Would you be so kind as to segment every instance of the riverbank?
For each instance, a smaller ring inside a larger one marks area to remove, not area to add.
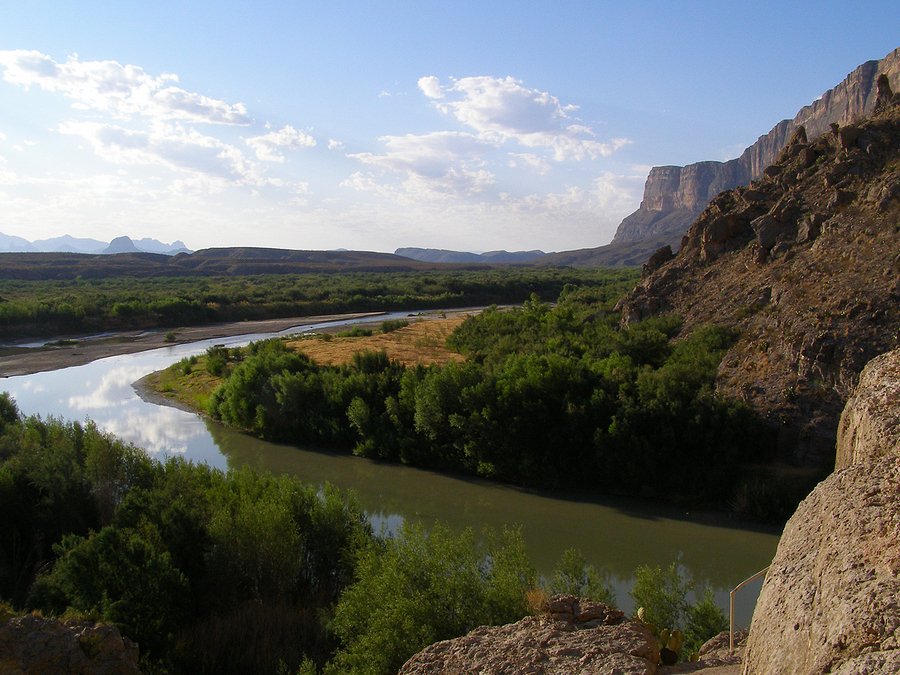
[[[0,378],[32,374],[87,364],[103,358],[144,351],[203,340],[258,333],[272,333],[319,323],[356,319],[383,315],[385,312],[365,312],[237,322],[144,331],[132,331],[109,334],[99,337],[77,337],[57,341],[42,347],[7,347],[0,349]]]

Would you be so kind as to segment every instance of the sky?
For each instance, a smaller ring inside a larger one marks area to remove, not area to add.
[[[650,166],[735,158],[758,137],[841,81],[851,70],[900,46],[900,3],[892,2],[585,1],[327,2],[17,1],[0,1],[0,233],[34,241],[68,234],[107,241],[120,235],[183,242],[191,249],[230,246],[391,251],[406,246],[467,250],[569,250],[607,244],[622,218],[637,209]]]

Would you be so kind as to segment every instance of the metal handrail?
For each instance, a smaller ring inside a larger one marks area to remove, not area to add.
[[[765,574],[769,571],[770,566],[766,566],[765,568],[738,584],[735,588],[730,591],[729,635],[729,654],[733,654],[734,650],[734,601],[735,593],[747,584]]]

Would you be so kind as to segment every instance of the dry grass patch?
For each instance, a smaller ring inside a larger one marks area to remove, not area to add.
[[[183,371],[181,362],[172,365],[164,370],[155,372],[147,376],[144,381],[146,387],[170,400],[180,402],[195,410],[203,411],[207,409],[210,396],[221,383],[223,378],[212,375],[205,369],[205,357],[200,357],[187,373]]]
[[[444,364],[452,361],[459,362],[464,360],[463,356],[448,349],[446,343],[450,334],[466,319],[463,315],[445,319],[433,319],[416,321],[408,326],[388,333],[362,337],[342,337],[317,335],[289,341],[288,346],[307,355],[316,362],[323,365],[339,365],[351,362],[354,354],[364,351],[385,351],[389,358],[409,366],[419,364]]]

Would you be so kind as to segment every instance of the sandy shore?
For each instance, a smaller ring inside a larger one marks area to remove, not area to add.
[[[139,352],[173,345],[223,337],[260,333],[269,333],[312,324],[381,315],[382,311],[368,313],[340,314],[240,322],[147,331],[122,332],[98,338],[72,339],[73,344],[35,348],[11,348],[0,350],[0,378],[30,374],[85,364],[106,357]],[[173,331],[175,339],[167,342],[166,335]]]

